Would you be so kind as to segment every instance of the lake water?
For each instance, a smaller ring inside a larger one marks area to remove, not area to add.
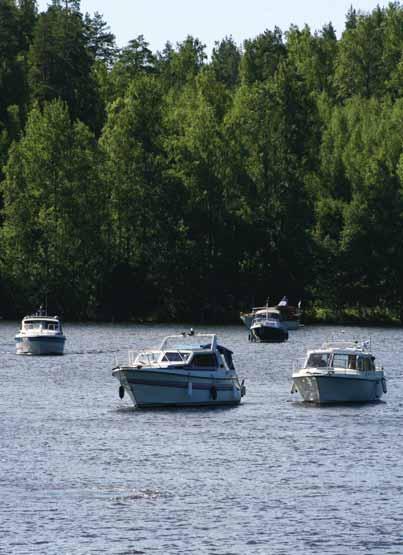
[[[238,375],[246,381],[247,393],[240,407],[215,409],[180,409],[143,411],[134,409],[128,396],[121,401],[118,395],[118,382],[110,375],[116,359],[126,361],[128,349],[157,346],[165,335],[183,330],[182,326],[138,325],[65,325],[66,349],[64,357],[16,357],[13,337],[19,325],[15,322],[0,322],[0,554],[86,555],[91,554],[264,554],[283,555],[310,554],[403,554],[403,329],[322,327],[309,325],[291,334],[287,344],[250,344],[245,327],[235,326],[207,328],[219,334],[220,342],[233,350]],[[303,356],[306,349],[329,339],[372,338],[372,347],[388,378],[388,392],[383,402],[368,405],[328,407],[306,406],[290,394],[292,361]]]

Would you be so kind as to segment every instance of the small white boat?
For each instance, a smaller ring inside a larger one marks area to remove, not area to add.
[[[288,330],[281,320],[279,311],[273,308],[266,308],[265,310],[261,310],[257,312],[253,320],[250,328],[249,339],[250,341],[269,342],[282,342],[288,339]]]
[[[66,338],[63,332],[60,318],[57,316],[48,316],[44,310],[40,309],[37,313],[24,317],[21,323],[21,328],[15,337],[16,349],[16,354],[35,355],[62,355],[64,351],[64,346]]]
[[[245,392],[245,386],[239,380],[233,364],[231,351],[219,345],[215,334],[189,334],[168,336],[164,339],[159,349],[142,351],[137,354],[129,352],[129,364],[118,365],[111,373],[120,383],[119,394],[122,399],[126,390],[134,404],[141,408],[152,407],[185,406],[215,406],[239,404]]]
[[[240,319],[249,330],[256,316],[263,313],[268,309],[277,310],[280,315],[280,319],[283,326],[288,330],[297,330],[301,325],[300,321],[302,315],[301,300],[296,307],[289,305],[287,297],[283,297],[276,306],[269,306],[268,301],[266,306],[256,307],[252,308],[250,312],[240,314]]]
[[[329,403],[372,402],[381,399],[382,395],[387,392],[386,380],[384,375],[383,368],[375,367],[375,358],[370,351],[370,342],[366,341],[361,344],[357,342],[335,342],[322,344],[322,348],[308,351],[302,368],[296,369],[292,375],[293,384],[291,392],[299,392],[304,401],[315,403]]]

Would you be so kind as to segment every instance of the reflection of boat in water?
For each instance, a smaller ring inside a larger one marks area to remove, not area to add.
[[[139,352],[136,356],[130,351],[128,364],[116,366],[111,374],[120,381],[119,393],[122,398],[126,390],[137,407],[196,406],[239,405],[246,388],[240,383],[233,364],[231,351],[218,344],[216,334],[198,334],[192,333],[166,337],[158,350],[147,350]]]
[[[267,308],[268,309],[258,311],[255,315],[250,328],[249,338],[251,341],[270,342],[282,342],[288,339],[288,331],[287,329],[281,320],[279,311],[277,309]]]
[[[45,311],[41,307],[38,312],[33,315],[25,316],[22,321],[20,330],[15,337],[17,354],[36,355],[62,355],[66,338],[62,330],[62,325],[58,316],[48,316]]]
[[[299,392],[305,402],[319,403],[369,402],[379,400],[387,390],[383,369],[375,366],[375,357],[370,353],[368,341],[360,345],[356,342],[340,342],[326,343],[319,349],[308,351],[303,366],[295,370],[292,375],[293,382],[292,393]]]
[[[241,313],[240,317],[245,326],[249,329],[251,328],[252,322],[257,314],[262,313],[268,309],[273,309],[278,311],[280,315],[280,319],[283,325],[289,330],[296,330],[300,325],[300,320],[302,315],[301,304],[301,300],[296,307],[289,305],[287,297],[283,297],[277,305],[270,307],[268,301],[265,307],[256,307],[247,313]]]

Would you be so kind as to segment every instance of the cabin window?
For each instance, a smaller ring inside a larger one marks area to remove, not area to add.
[[[309,357],[307,362],[306,364],[306,368],[328,367],[329,365],[329,360],[330,356],[329,353],[312,353]]]
[[[351,369],[357,369],[357,359],[356,355],[348,355],[348,368]]]
[[[375,368],[374,357],[370,357],[366,356],[368,357],[360,357],[358,361],[358,369],[362,371],[371,371],[375,370]]]
[[[333,367],[338,368],[342,368],[346,369],[349,368],[349,361],[350,355],[346,354],[334,354],[333,361]]]
[[[40,329],[42,326],[42,322],[40,321],[29,321],[25,323],[25,328],[28,329]]]
[[[200,368],[216,368],[217,366],[217,359],[215,354],[213,353],[199,353],[195,354],[192,360],[192,366]]]

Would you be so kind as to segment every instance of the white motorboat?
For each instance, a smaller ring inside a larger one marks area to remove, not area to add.
[[[297,330],[301,325],[300,321],[302,316],[301,301],[298,304],[298,306],[289,306],[287,297],[283,297],[276,306],[269,306],[268,301],[266,306],[256,307],[252,308],[250,312],[240,314],[240,319],[248,329],[250,329],[255,318],[260,314],[264,314],[267,309],[277,310],[280,315],[280,319],[283,326],[288,330]]]
[[[139,407],[196,406],[215,406],[239,404],[245,392],[245,386],[239,380],[233,364],[231,351],[219,345],[215,334],[196,334],[192,333],[169,336],[164,339],[159,349],[142,351],[137,354],[130,352],[128,364],[120,365],[113,369],[112,375],[120,381],[119,394],[122,399],[127,391],[134,404]]]
[[[288,339],[288,330],[281,320],[279,311],[272,308],[265,308],[267,309],[258,311],[255,316],[250,327],[249,340],[253,341],[268,342],[282,342]]]
[[[15,337],[16,349],[16,354],[35,355],[62,355],[64,351],[64,346],[66,338],[63,332],[60,318],[57,316],[48,316],[42,308],[33,315],[29,315],[24,317],[21,323],[21,328]]]
[[[323,343],[322,348],[308,351],[302,368],[297,368],[292,375],[293,384],[291,392],[299,392],[304,401],[321,404],[326,403],[370,402],[379,400],[387,390],[386,381],[383,369],[375,365],[375,358],[370,350],[370,342],[366,341],[362,343],[354,342],[340,342]]]

